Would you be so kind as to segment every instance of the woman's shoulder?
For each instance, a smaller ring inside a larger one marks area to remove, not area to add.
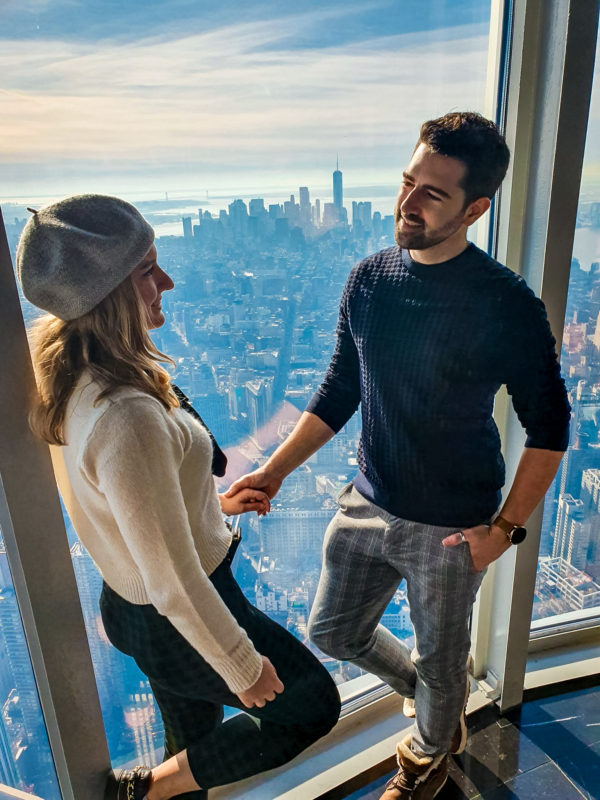
[[[164,408],[161,402],[152,395],[135,386],[125,385],[110,389],[109,393],[102,395],[106,390],[106,385],[99,379],[94,377],[87,369],[82,374],[75,385],[71,399],[75,403],[79,404],[84,403],[105,410],[109,408],[119,408],[128,401],[133,400],[151,407],[156,406]]]
[[[98,408],[108,424],[118,424],[125,425],[138,429],[143,429],[150,425],[168,426],[174,422],[174,415],[168,412],[160,401],[154,396],[133,387],[123,387],[111,392],[108,396],[96,400]]]
[[[87,374],[80,378],[70,400],[67,418],[67,427],[85,438],[101,436],[107,433],[141,434],[150,430],[162,429],[166,431],[175,423],[174,415],[169,414],[161,402],[153,396],[135,387],[123,386],[113,390],[106,396],[102,396],[103,388],[102,383]]]
[[[157,459],[166,464],[171,460],[178,465],[190,447],[192,437],[177,415],[166,410],[158,399],[138,389],[127,387],[118,388],[107,397],[97,400],[97,387],[87,386],[91,396],[85,403],[87,411],[78,432],[73,425],[68,432],[74,434],[71,443],[76,446],[82,467],[92,478],[97,472],[99,464],[106,463],[135,466],[139,459]],[[91,400],[95,393],[96,403]]]

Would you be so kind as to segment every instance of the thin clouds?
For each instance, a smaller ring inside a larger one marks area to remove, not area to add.
[[[300,169],[330,162],[333,150],[342,149],[346,163],[371,163],[374,170],[383,169],[392,149],[412,141],[423,118],[457,106],[480,107],[484,86],[487,40],[479,27],[450,28],[444,31],[388,36],[339,47],[288,49],[290,33],[333,22],[333,13],[327,10],[294,17],[230,26],[206,32],[140,40],[132,43],[40,41],[28,49],[22,42],[0,41],[0,72],[6,91],[0,95],[4,165],[56,159],[69,162],[129,162],[128,172],[137,165],[142,172],[148,159],[173,165],[175,173],[195,168],[208,173],[250,169],[288,169],[292,160]]]

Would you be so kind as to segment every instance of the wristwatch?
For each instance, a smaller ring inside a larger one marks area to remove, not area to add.
[[[511,544],[516,545],[524,541],[527,535],[527,531],[525,527],[510,522],[501,516],[497,516],[492,522],[492,525],[494,525],[502,530]]]

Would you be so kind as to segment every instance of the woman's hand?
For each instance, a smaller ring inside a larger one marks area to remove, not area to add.
[[[285,687],[279,678],[273,665],[267,657],[262,656],[263,666],[261,674],[256,682],[248,689],[242,692],[237,693],[238,697],[247,708],[258,707],[264,707],[266,702],[274,700],[277,694],[281,694]]]
[[[268,495],[264,492],[257,489],[246,488],[241,490],[233,496],[229,497],[224,493],[218,495],[223,513],[229,516],[237,515],[251,511],[256,511],[258,516],[265,515],[270,511],[270,501]]]

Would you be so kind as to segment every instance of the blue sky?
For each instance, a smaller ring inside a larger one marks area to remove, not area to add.
[[[304,1],[230,2],[126,0],[0,0],[0,199],[52,197],[80,191],[106,191],[134,198],[167,192],[193,195],[251,189],[294,191],[298,185],[328,185],[337,152],[347,186],[395,185],[424,119],[461,107],[483,109],[489,5],[481,0],[378,0],[368,3]]]
[[[297,48],[345,44],[375,37],[485,22],[489,20],[489,5],[483,0],[374,0],[370,2],[344,2],[328,0],[304,0],[297,2],[282,0],[266,0],[254,2],[220,2],[200,0],[60,0],[3,0],[0,5],[4,28],[12,38],[27,41],[51,37],[94,42],[104,39],[134,41],[145,36],[159,36],[192,28],[207,31],[233,25],[277,18],[293,20],[298,14],[314,17],[316,24],[308,31],[289,30],[289,46]],[[337,24],[329,26],[320,25],[315,14],[322,11],[333,16]]]

